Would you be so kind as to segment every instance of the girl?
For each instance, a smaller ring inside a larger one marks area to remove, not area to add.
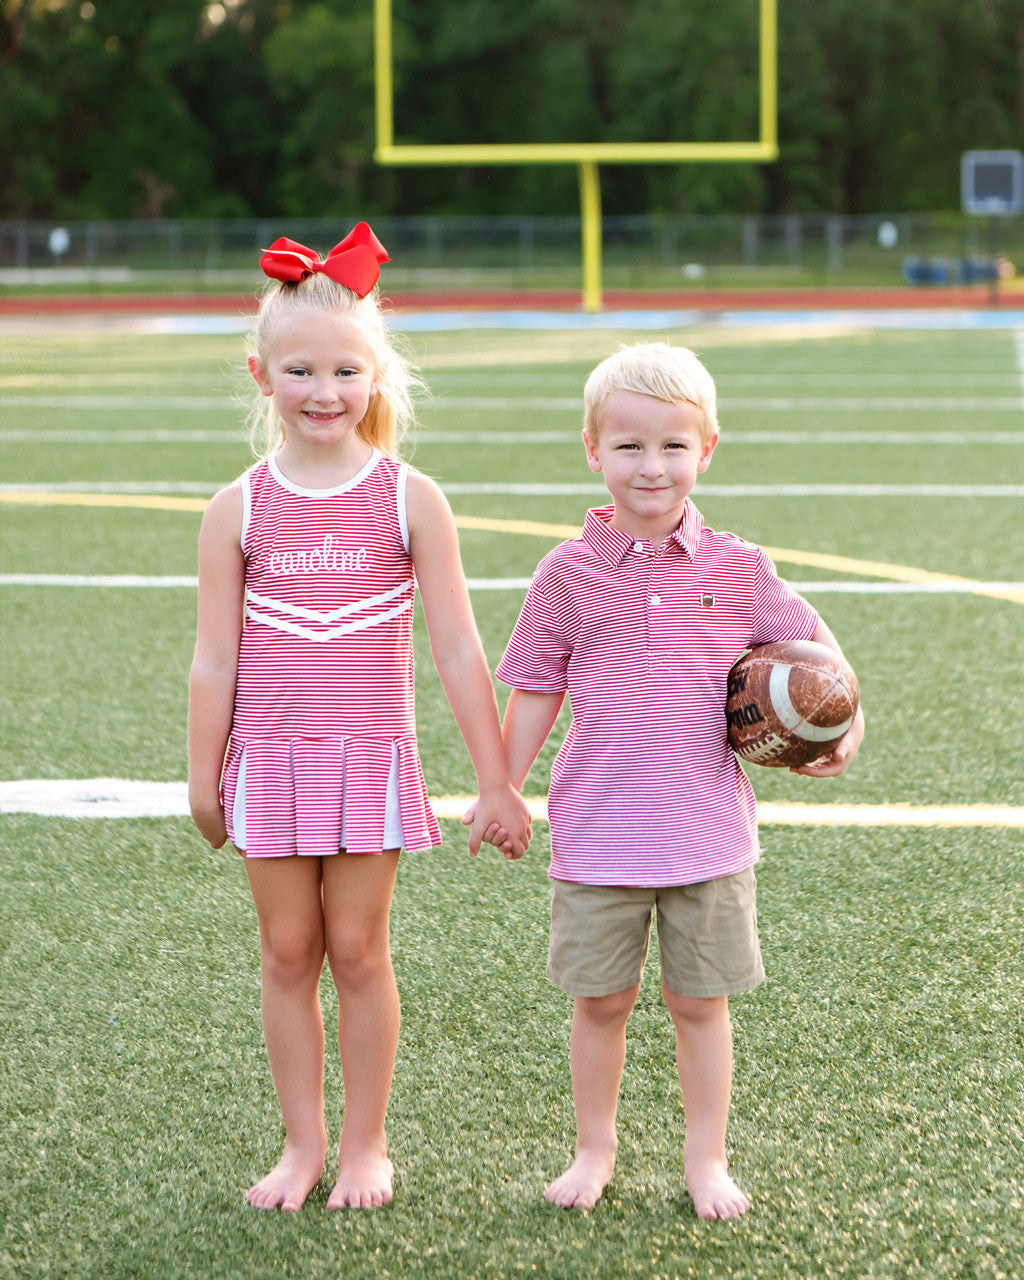
[[[509,782],[492,685],[472,616],[451,512],[437,485],[393,458],[398,426],[411,420],[410,371],[388,342],[374,288],[387,253],[363,222],[323,260],[299,244],[280,239],[260,258],[264,273],[278,282],[262,297],[247,365],[267,409],[268,444],[261,462],[211,500],[200,530],[198,640],[190,679],[189,784],[192,820],[214,849],[230,839],[244,856],[261,932],[262,1025],[286,1134],[282,1158],[247,1194],[253,1207],[297,1211],[321,1176],[327,1148],[323,1098],[324,1035],[318,985],[326,957],[340,999],[339,1038],[345,1097],[338,1177],[327,1208],[378,1206],[391,1199],[393,1168],[388,1158],[384,1128],[401,1015],[389,949],[389,912],[400,847],[425,848],[441,843],[429,804],[415,740],[411,637],[415,568],[435,663],[476,772],[479,794],[471,821],[469,852],[475,856],[484,838],[517,858],[529,843],[529,811]]]

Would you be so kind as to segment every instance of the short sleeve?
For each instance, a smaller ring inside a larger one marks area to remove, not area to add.
[[[558,618],[558,610],[546,588],[536,578],[532,583],[496,674],[503,683],[523,691],[548,693],[565,692],[568,686],[568,667],[572,644],[565,628]]]
[[[761,548],[756,548],[756,563],[754,569],[754,585],[751,645],[791,639],[811,639],[817,627],[819,616],[816,610],[786,582],[780,578],[772,561]]]

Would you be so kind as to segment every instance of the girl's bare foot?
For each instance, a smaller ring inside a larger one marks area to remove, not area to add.
[[[593,1209],[614,1174],[615,1154],[594,1153],[583,1150],[578,1152],[573,1162],[565,1172],[545,1189],[544,1195],[549,1202],[559,1207],[586,1210]]]
[[[286,1212],[294,1212],[300,1209],[322,1174],[326,1149],[326,1141],[321,1149],[313,1151],[287,1145],[280,1161],[265,1177],[247,1192],[249,1206],[264,1210],[279,1209]]]
[[[329,1210],[348,1208],[368,1208],[379,1207],[391,1201],[394,1166],[386,1156],[376,1152],[369,1152],[362,1155],[349,1154],[339,1164],[339,1178],[328,1199],[327,1206]]]
[[[724,1162],[714,1161],[704,1166],[686,1167],[686,1184],[699,1219],[707,1220],[737,1218],[746,1213],[750,1207],[750,1200],[738,1187],[728,1173]]]

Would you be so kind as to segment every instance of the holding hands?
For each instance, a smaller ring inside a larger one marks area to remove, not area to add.
[[[511,784],[481,791],[479,797],[469,808],[461,820],[462,824],[471,828],[468,842],[470,857],[476,857],[483,843],[489,844],[501,851],[507,860],[519,860],[525,853],[530,844],[532,819],[527,804]]]

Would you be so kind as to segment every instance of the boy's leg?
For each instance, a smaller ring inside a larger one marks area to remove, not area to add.
[[[638,985],[606,997],[575,997],[570,1050],[573,1093],[577,1125],[575,1157],[568,1169],[545,1189],[545,1198],[559,1207],[589,1209],[595,1205],[613,1175],[617,1147],[616,1112],[625,1056],[627,1023],[639,990]]]
[[[249,1203],[260,1209],[298,1210],[323,1173],[327,1142],[323,1111],[323,1073],[324,1033],[318,986],[325,955],[319,858],[246,858],[246,866],[260,927],[263,1025],[268,1056],[285,1127],[285,1148],[280,1162],[248,1192]]]
[[[663,986],[663,994],[677,1032],[677,1063],[682,1090],[686,1125],[684,1164],[687,1187],[699,1219],[738,1218],[751,1206],[749,1200],[729,1176],[725,1142],[731,1091],[732,1067],[732,1036],[727,997],[708,999],[685,997]]]
[[[399,1036],[400,1010],[390,951],[389,914],[399,855],[395,849],[378,856],[341,854],[324,860],[323,896],[328,960],[339,997],[339,1040],[345,1096],[344,1118],[339,1148],[339,1178],[328,1200],[328,1208],[375,1207],[391,1200],[393,1167],[387,1155],[385,1121]]]

